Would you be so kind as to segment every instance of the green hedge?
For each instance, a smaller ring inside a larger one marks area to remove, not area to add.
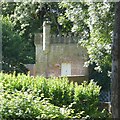
[[[0,107],[0,119],[17,120],[15,119],[25,120],[29,120],[50,119],[57,119],[78,118],[85,118],[89,119],[98,118],[104,118],[104,119],[108,117],[108,115],[105,110],[100,111],[98,108],[99,103],[99,99],[100,87],[98,86],[92,81],[89,83],[85,82],[81,85],[70,83],[69,82],[67,78],[51,78],[47,79],[42,77],[30,77],[28,74],[27,76],[23,74],[18,74],[18,76],[15,76],[15,72],[14,74],[5,74],[1,73],[0,76],[0,102],[1,100]]]
[[[65,111],[63,115],[61,112],[59,107],[55,106],[50,103],[45,99],[41,100],[41,98],[39,97],[34,96],[31,94],[27,92],[24,92],[18,91],[13,94],[4,93],[4,97],[3,95],[0,96],[2,99],[1,98],[0,109],[0,113],[1,119],[6,120],[4,119],[13,120],[18,120],[16,119],[25,120],[33,120],[44,119],[57,118],[61,119],[69,117],[67,115],[67,111]]]

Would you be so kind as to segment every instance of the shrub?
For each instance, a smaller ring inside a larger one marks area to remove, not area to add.
[[[77,85],[76,83],[75,90],[74,99],[74,103],[72,107],[74,110],[75,108],[75,113],[79,112],[80,111],[84,111],[84,116],[90,115],[89,116],[89,118],[105,118],[106,116],[106,114],[104,110],[103,111],[99,111],[98,109],[99,105],[99,95],[101,87],[97,86],[96,83],[91,80],[89,84],[86,81],[84,82],[80,85]]]
[[[31,120],[48,119],[58,118],[61,119],[66,118],[67,114],[65,113],[62,114],[60,111],[60,108],[51,104],[46,100],[39,100],[41,99],[40,97],[36,97],[29,93],[29,94],[26,92],[17,91],[16,93],[12,94],[4,93],[4,96],[1,96],[2,100],[1,98],[0,111],[0,118],[3,120],[7,119],[12,120],[17,120],[15,119],[24,120]]]
[[[26,119],[24,120],[30,119],[34,120],[35,119],[45,118],[46,119],[55,118],[59,119],[70,118],[82,118],[86,119],[91,118],[89,119],[98,118],[104,118],[108,117],[106,113],[107,112],[103,110],[103,111],[98,109],[99,105],[99,97],[100,89],[101,89],[97,84],[92,81],[90,83],[86,82],[84,82],[80,85],[71,83],[70,84],[67,78],[51,78],[47,79],[42,77],[31,77],[28,75],[20,74],[22,75],[15,76],[15,72],[14,74],[5,74],[1,73],[0,76],[0,91],[1,98],[0,98],[2,102],[0,104],[0,112],[1,118],[8,119],[8,118],[13,119]]]
[[[64,105],[69,105],[72,101],[73,103],[74,97],[74,87],[73,83],[69,84],[69,82],[67,78],[57,78],[55,79],[51,78],[47,80],[49,80],[49,84],[48,82],[49,86],[48,85],[49,89],[49,97],[51,98],[51,102],[55,105],[57,105],[61,107]]]

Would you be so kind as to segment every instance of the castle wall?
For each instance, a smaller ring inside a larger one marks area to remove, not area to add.
[[[61,67],[62,63],[71,64],[71,75],[88,75],[87,68],[82,66],[84,66],[84,61],[88,60],[87,59],[87,57],[86,50],[81,47],[82,46],[77,47],[77,44],[52,44],[50,50],[49,56],[48,57],[49,61],[48,63],[48,67],[49,77],[50,75],[57,76],[61,76]]]

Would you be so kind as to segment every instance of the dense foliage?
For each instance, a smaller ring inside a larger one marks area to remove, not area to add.
[[[66,79],[68,78],[51,78],[47,79],[40,77],[33,78],[28,75],[27,76],[23,74],[21,75],[15,76],[15,72],[14,74],[5,74],[1,73],[0,76],[0,102],[1,100],[0,107],[0,119],[2,120],[7,119],[11,120],[15,119],[28,120],[51,119],[56,119],[77,118],[88,118],[92,119],[97,118],[102,118],[106,119],[109,115],[103,109],[102,111],[98,109],[99,101],[98,96],[99,98],[100,87],[98,86],[92,80],[89,84],[86,82],[82,83],[84,84],[79,85],[71,83]]]
[[[59,3],[60,7],[66,9],[64,14],[63,15],[59,17],[59,22],[64,25],[64,21],[62,19],[66,18],[72,22],[73,23],[73,27],[71,28],[71,32],[79,35],[80,37],[80,39],[79,44],[86,48],[88,52],[89,58],[87,62],[84,64],[87,66],[92,66],[91,68],[90,75],[90,79],[94,79],[99,82],[99,84],[103,86],[103,89],[110,89],[110,82],[111,62],[111,47],[113,31],[114,11],[114,3],[104,2],[78,2],[80,3],[74,2],[68,2],[62,1],[64,2]]]
[[[80,3],[74,2],[61,2],[59,4],[61,8],[65,8],[66,9],[64,13],[64,14],[59,17],[59,22],[64,25],[64,21],[60,20],[63,19],[65,17],[71,21],[73,24],[73,28],[72,26],[71,32],[78,34],[81,38],[80,39],[80,44],[83,46],[87,48],[89,57],[89,63],[96,63],[96,64],[98,68],[95,68],[99,71],[103,71],[100,68],[105,65],[107,64],[110,65],[110,61],[111,61],[110,57],[111,51],[111,47],[113,28],[114,10],[114,5],[113,3],[105,2],[101,3],[83,2],[78,2]]]
[[[24,67],[23,62],[25,62],[27,58],[27,56],[25,54],[25,48],[24,43],[25,45],[23,38],[21,37],[20,36],[14,29],[13,24],[10,20],[9,17],[5,17],[3,18],[2,16],[2,70],[6,72],[12,72],[16,70],[18,72],[27,72],[27,69]]]

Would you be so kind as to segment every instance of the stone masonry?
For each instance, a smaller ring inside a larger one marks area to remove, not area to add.
[[[77,45],[77,43],[79,39],[79,37],[71,36],[72,35],[61,36],[51,35],[50,32],[50,23],[46,21],[43,24],[43,34],[39,33],[36,33],[34,42],[36,49],[36,73],[34,74],[46,77],[54,76],[58,77],[59,76],[88,76],[88,68],[86,67],[84,67],[84,62],[87,61],[88,57],[87,56],[87,50],[82,47]]]

